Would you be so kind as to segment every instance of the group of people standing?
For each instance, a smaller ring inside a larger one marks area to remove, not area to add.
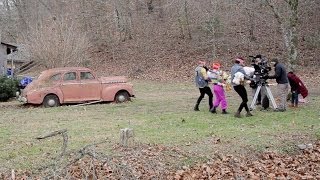
[[[195,79],[196,85],[199,89],[200,95],[198,99],[194,108],[195,111],[199,111],[199,105],[206,93],[209,97],[209,111],[213,113],[217,113],[217,108],[221,104],[222,114],[228,114],[227,107],[228,107],[224,89],[228,76],[225,71],[222,71],[220,63],[213,63],[211,67],[207,69],[206,61],[200,61],[195,71]],[[298,107],[298,94],[301,94],[304,98],[308,95],[308,91],[299,77],[292,72],[287,73],[285,65],[279,62],[278,59],[272,59],[271,63],[274,67],[275,73],[274,75],[263,77],[269,79],[276,79],[277,85],[277,96],[279,101],[277,110],[275,111],[282,112],[286,111],[287,105],[287,100],[289,88],[289,84],[290,84],[292,96],[291,99],[291,107]],[[246,117],[253,116],[250,111],[248,105],[248,97],[244,81],[247,80],[253,81],[253,78],[246,73],[244,69],[245,63],[244,58],[236,58],[233,65],[231,69],[231,84],[233,88],[237,93],[240,97],[242,101],[239,106],[234,116],[238,118],[242,118],[241,113],[244,108],[246,112]],[[243,78],[240,83],[236,83],[232,80],[236,77],[234,76],[239,72],[243,74]],[[213,103],[213,92],[215,95],[215,100]],[[212,88],[209,86],[212,85]]]

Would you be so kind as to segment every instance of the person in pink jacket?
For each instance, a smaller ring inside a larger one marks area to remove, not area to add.
[[[211,110],[212,113],[217,113],[216,110],[216,109],[221,103],[222,114],[228,114],[227,110],[226,112],[228,106],[226,98],[225,93],[224,87],[226,86],[225,82],[227,78],[227,76],[225,72],[220,69],[221,67],[222,66],[218,63],[213,63],[211,70],[208,71],[208,75],[211,80],[212,84],[213,82],[212,91],[214,92],[215,96],[215,100],[213,104],[213,108]]]

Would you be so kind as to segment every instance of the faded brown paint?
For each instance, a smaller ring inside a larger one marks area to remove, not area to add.
[[[47,95],[56,95],[59,99],[60,104],[71,103],[77,103],[101,100],[102,101],[115,101],[116,96],[118,92],[123,91],[128,93],[129,97],[133,97],[133,84],[126,82],[128,81],[126,77],[122,76],[102,77],[98,78],[95,73],[91,70],[87,68],[79,67],[67,67],[63,68],[56,68],[47,70],[42,72],[39,77],[27,86],[23,91],[22,97],[26,98],[26,103],[35,104],[40,104],[44,103],[44,100]]]

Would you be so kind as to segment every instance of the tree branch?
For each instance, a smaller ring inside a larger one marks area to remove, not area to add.
[[[276,19],[281,26],[283,24],[283,20],[282,20],[280,15],[274,6],[271,2],[271,0],[265,0],[267,4],[272,10]]]
[[[55,131],[46,135],[41,137],[37,137],[36,139],[41,140],[41,139],[45,139],[51,137],[61,134],[63,138],[63,145],[61,149],[61,152],[60,157],[64,156],[64,155],[66,151],[68,140],[67,129],[63,129],[61,130]]]

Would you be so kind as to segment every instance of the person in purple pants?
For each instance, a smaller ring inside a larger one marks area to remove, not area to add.
[[[227,77],[226,73],[221,70],[221,65],[218,63],[213,63],[212,68],[212,69],[208,71],[208,75],[212,82],[213,83],[212,90],[214,92],[215,96],[215,100],[213,106],[213,107],[210,111],[213,113],[217,113],[216,109],[221,103],[222,114],[228,114],[227,109],[227,101],[226,99],[224,87],[225,87],[225,82],[227,78]]]

